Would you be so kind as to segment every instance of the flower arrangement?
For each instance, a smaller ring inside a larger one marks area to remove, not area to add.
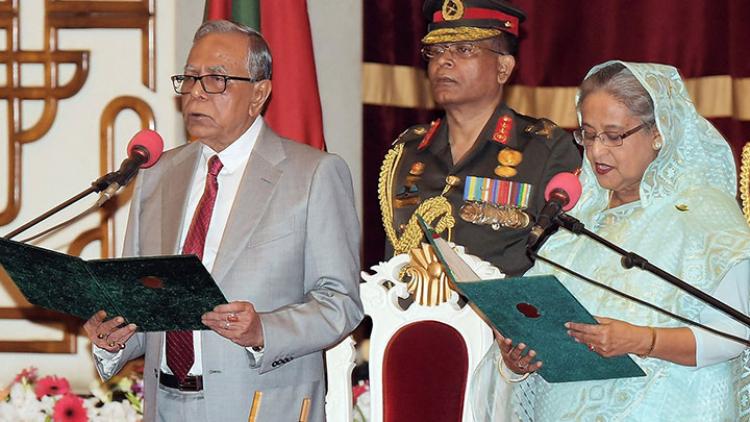
[[[113,379],[104,384],[92,383],[90,396],[79,397],[71,391],[69,383],[65,378],[53,376],[39,377],[36,368],[31,367],[21,371],[8,386],[0,390],[0,422],[103,422],[118,421],[137,422],[142,420],[143,390],[142,369],[134,371],[128,375]]]

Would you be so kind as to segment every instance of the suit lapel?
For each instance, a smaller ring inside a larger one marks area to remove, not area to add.
[[[201,145],[196,142],[183,148],[173,159],[171,168],[166,171],[164,179],[166,181],[162,198],[162,253],[172,254],[180,252],[179,238],[181,229],[188,210],[186,210],[190,188],[200,156]]]
[[[263,126],[255,145],[251,153],[240,184],[225,228],[212,273],[215,281],[220,285],[224,277],[242,251],[247,247],[251,236],[269,205],[271,197],[283,172],[278,165],[285,157],[280,137],[271,131],[267,126]]]

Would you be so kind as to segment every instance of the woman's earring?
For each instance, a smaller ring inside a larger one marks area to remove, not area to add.
[[[662,140],[658,139],[653,142],[652,147],[655,151],[659,151],[662,147],[663,146],[661,141]]]

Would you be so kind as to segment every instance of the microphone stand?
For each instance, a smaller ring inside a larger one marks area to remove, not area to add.
[[[6,240],[10,240],[19,234],[38,224],[39,223],[92,193],[98,193],[107,188],[111,183],[116,181],[121,176],[116,172],[110,172],[91,183],[91,186],[83,191],[53,208],[43,214],[19,227],[2,237]]]
[[[735,320],[750,328],[750,317],[735,309],[729,306],[725,303],[691,285],[671,274],[648,262],[645,258],[632,252],[627,251],[614,244],[585,228],[584,224],[577,219],[561,212],[555,219],[559,226],[564,228],[575,234],[582,234],[599,243],[622,256],[621,261],[622,266],[626,269],[637,267],[650,273],[673,285],[679,289],[721,311]]]
[[[529,254],[532,258],[540,260],[554,267],[575,277],[590,283],[611,293],[656,311],[686,324],[698,327],[716,335],[746,346],[750,348],[750,340],[745,339],[723,332],[668,311],[662,308],[613,288],[605,284],[587,277],[564,266],[554,261],[540,255],[536,252],[529,250]]]

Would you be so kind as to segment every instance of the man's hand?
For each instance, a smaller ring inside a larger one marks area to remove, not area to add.
[[[135,333],[137,328],[135,324],[122,325],[125,319],[119,316],[105,321],[107,315],[105,311],[100,310],[87,321],[83,327],[92,343],[100,348],[114,353],[125,348],[125,344],[130,337]]]
[[[202,317],[202,322],[207,326],[220,335],[244,347],[263,347],[264,343],[262,327],[260,318],[258,314],[251,303],[242,301],[237,301],[227,304],[219,305],[210,312],[205,313]]]

